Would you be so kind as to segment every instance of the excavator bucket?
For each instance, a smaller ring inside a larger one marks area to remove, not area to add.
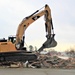
[[[43,51],[44,48],[49,48],[57,46],[57,43],[54,38],[55,35],[54,34],[51,38],[47,38],[47,40],[43,43],[42,48],[41,46],[38,50],[39,52]]]
[[[44,48],[49,48],[54,47],[58,44],[57,43],[54,38],[50,38],[52,39],[47,39],[47,40],[43,45]]]

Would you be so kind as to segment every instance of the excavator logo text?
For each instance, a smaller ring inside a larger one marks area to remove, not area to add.
[[[31,19],[36,20],[41,17],[39,16],[35,16]]]

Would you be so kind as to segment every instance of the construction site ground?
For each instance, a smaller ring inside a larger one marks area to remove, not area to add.
[[[49,69],[51,68],[47,69],[46,68],[44,69],[45,68],[42,69],[38,68],[40,69],[27,68],[6,68],[0,67],[0,75],[75,75],[75,69]]]

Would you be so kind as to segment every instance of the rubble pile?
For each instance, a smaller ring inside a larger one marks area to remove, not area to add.
[[[72,59],[70,58],[65,60],[65,59],[58,58],[57,56],[56,60],[54,56],[52,59],[53,60],[47,60],[47,64],[48,63],[52,65],[49,67],[54,68],[75,68],[75,62],[74,64],[75,61],[71,62]]]
[[[29,67],[34,68],[67,68],[68,69],[75,68],[75,58],[70,58],[64,59],[60,57],[56,56],[52,56],[44,55],[39,55],[38,60],[34,61],[28,63]],[[30,67],[30,65],[31,65],[31,66]],[[27,65],[27,67],[28,67],[28,66]]]

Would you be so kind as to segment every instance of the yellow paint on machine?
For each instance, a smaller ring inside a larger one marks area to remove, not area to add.
[[[0,42],[0,52],[9,52],[16,51],[16,49],[14,45],[15,44],[11,44],[13,43],[9,41],[7,42]]]

